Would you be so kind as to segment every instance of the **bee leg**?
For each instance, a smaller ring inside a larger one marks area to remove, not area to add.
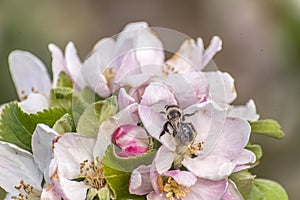
[[[197,135],[197,132],[193,124],[191,123],[189,123],[193,131],[194,135],[194,137],[192,143],[194,143],[194,141]]]
[[[194,115],[199,111],[195,111],[195,112],[187,114],[184,114],[182,117],[182,121],[185,121],[185,117],[189,117]]]
[[[171,134],[168,128],[169,125],[173,128],[172,124],[168,121],[164,124],[163,129],[159,136],[159,140],[165,133],[169,133],[171,136]]]

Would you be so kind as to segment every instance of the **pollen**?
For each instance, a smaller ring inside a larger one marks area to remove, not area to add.
[[[178,183],[171,177],[167,176],[159,175],[157,179],[157,182],[159,189],[161,193],[165,193],[165,196],[170,200],[180,199],[184,197],[185,197],[186,193],[190,191],[189,188],[185,187],[182,185]]]
[[[104,172],[101,161],[91,161],[85,160],[81,163],[80,164],[80,171],[81,177],[85,178],[84,179],[84,183],[89,186],[98,190],[99,190],[105,186],[106,185],[106,181],[104,177]]]
[[[190,154],[193,154],[191,155],[195,154],[196,151],[200,151],[203,150],[203,147],[202,147],[204,143],[205,142],[199,142],[199,143],[192,145],[191,145],[188,147]]]
[[[109,87],[111,83],[111,79],[115,77],[115,74],[112,67],[108,67],[104,70],[103,74],[107,82],[107,84]]]
[[[12,196],[11,199],[22,200],[27,200],[34,199],[40,195],[36,193],[38,192],[36,191],[35,190],[30,184],[26,184],[24,180],[22,179],[17,187],[16,185],[15,188],[15,189],[19,191],[19,194],[16,196]]]

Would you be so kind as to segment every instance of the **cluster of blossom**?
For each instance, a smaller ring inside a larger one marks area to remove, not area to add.
[[[256,161],[256,154],[245,148],[249,141],[251,129],[249,122],[259,120],[254,103],[251,99],[245,106],[236,106],[230,105],[237,97],[233,78],[227,73],[216,71],[203,71],[215,54],[221,50],[222,42],[216,35],[205,49],[201,38],[185,40],[174,55],[166,59],[163,43],[145,22],[135,22],[127,25],[117,38],[105,38],[97,42],[88,58],[82,62],[79,57],[72,41],[66,46],[64,54],[54,43],[49,45],[52,58],[53,81],[52,82],[43,63],[31,53],[17,50],[12,52],[9,57],[10,71],[15,84],[20,101],[15,104],[29,117],[61,105],[76,126],[68,131],[46,123],[47,119],[39,120],[30,138],[30,150],[8,140],[1,141],[0,185],[7,193],[6,199],[116,199],[193,200],[197,199],[214,200],[244,199],[234,181],[230,179],[231,174],[251,168]],[[59,89],[63,91],[68,87],[66,82],[71,83],[72,91],[80,93],[87,90],[96,96],[93,101],[89,101],[80,114],[75,117],[74,111],[80,106],[74,100],[68,110],[63,102],[72,101],[61,93],[61,99],[53,99],[53,93]],[[2,105],[2,119],[10,104]],[[70,122],[64,115],[59,122]],[[93,112],[86,111],[93,104]],[[96,126],[97,132],[90,131]]]

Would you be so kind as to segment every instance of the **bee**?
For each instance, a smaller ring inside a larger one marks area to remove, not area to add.
[[[171,135],[177,139],[183,145],[187,145],[191,144],[194,140],[197,134],[197,133],[192,123],[190,123],[184,122],[186,117],[194,115],[196,112],[189,114],[183,114],[182,110],[176,105],[166,105],[165,107],[165,111],[160,113],[167,115],[166,116],[167,120],[163,127],[163,129],[159,137],[160,138],[166,133],[170,134]]]

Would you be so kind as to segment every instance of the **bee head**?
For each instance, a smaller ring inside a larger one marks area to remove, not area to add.
[[[176,121],[180,120],[181,116],[182,116],[182,112],[180,108],[178,107],[180,106],[174,105],[166,105],[165,108],[166,115],[168,120],[171,121]]]

